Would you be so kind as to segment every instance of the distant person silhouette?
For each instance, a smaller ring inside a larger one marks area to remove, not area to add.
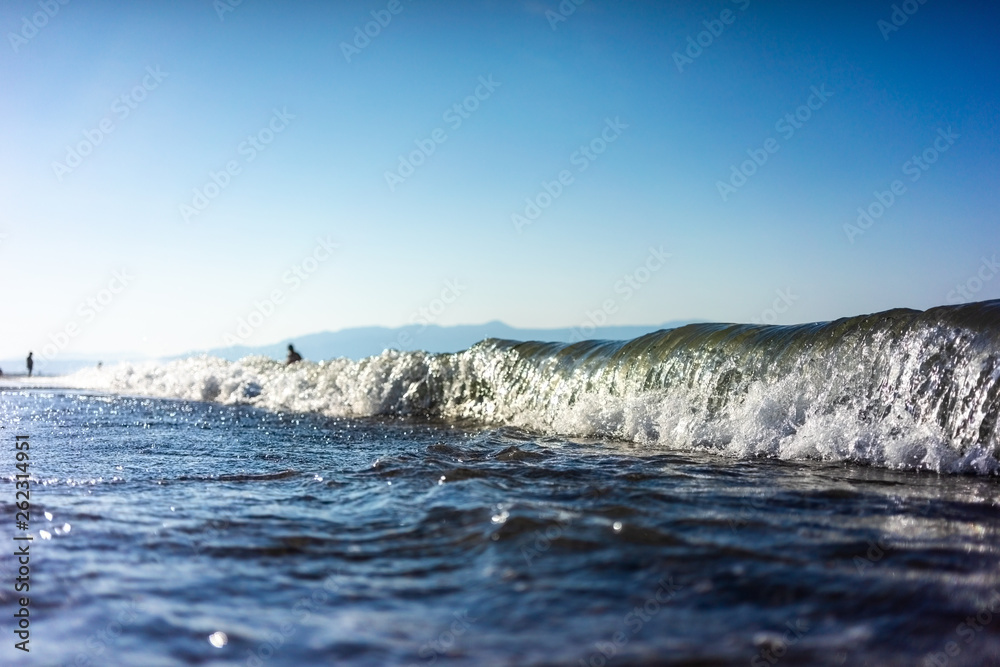
[[[32,377],[33,365],[34,365],[33,358],[33,352],[29,352],[26,362],[28,373],[28,377]]]
[[[293,345],[289,343],[288,348],[288,352],[286,360],[286,365],[290,365],[302,360],[301,355],[295,351]]]

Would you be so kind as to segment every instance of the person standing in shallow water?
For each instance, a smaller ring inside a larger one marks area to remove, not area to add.
[[[301,361],[302,359],[301,355],[295,351],[292,344],[288,344],[288,352],[286,360],[286,365],[290,365],[297,362]]]
[[[26,360],[26,364],[28,373],[28,377],[32,377],[33,365],[34,365],[33,358],[33,352],[29,352],[28,356]]]

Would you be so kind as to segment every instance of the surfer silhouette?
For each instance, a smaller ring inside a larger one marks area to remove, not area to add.
[[[26,364],[28,373],[28,377],[32,377],[33,365],[34,365],[33,358],[33,352],[29,352],[28,356],[26,360]]]
[[[288,344],[288,352],[286,360],[286,365],[290,365],[302,360],[301,354],[294,350],[293,344]]]

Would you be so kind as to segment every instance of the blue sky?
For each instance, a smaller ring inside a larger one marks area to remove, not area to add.
[[[1,359],[49,346],[63,357],[110,352],[161,355],[237,341],[253,345],[353,325],[406,325],[434,304],[433,322],[442,325],[500,320],[523,327],[577,326],[600,319],[612,324],[655,324],[676,319],[789,323],[824,320],[899,306],[915,308],[1000,297],[997,189],[1000,149],[995,5],[913,0],[893,18],[893,3],[635,2],[568,2],[542,1],[269,2],[265,0],[115,3],[10,0],[0,10],[0,146]],[[881,214],[858,228],[859,207]],[[376,35],[345,50],[365,28]],[[546,205],[532,221],[528,199]],[[420,166],[400,171],[400,156]],[[933,164],[910,162],[926,152]]]

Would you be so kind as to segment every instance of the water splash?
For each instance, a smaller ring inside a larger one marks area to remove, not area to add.
[[[210,357],[195,357],[161,365],[125,365],[100,373],[88,369],[71,377],[75,385],[133,394],[253,405],[271,410],[321,413],[333,416],[417,415],[501,425],[566,436],[598,437],[665,449],[710,450],[735,458],[771,457],[856,462],[891,468],[993,474],[1000,471],[998,437],[1000,398],[1000,300],[920,311],[900,309],[827,323],[793,326],[701,324],[653,333],[627,342],[591,341],[569,344],[488,340],[455,355],[391,351],[357,362],[344,359],[287,366],[258,356],[232,362]]]

